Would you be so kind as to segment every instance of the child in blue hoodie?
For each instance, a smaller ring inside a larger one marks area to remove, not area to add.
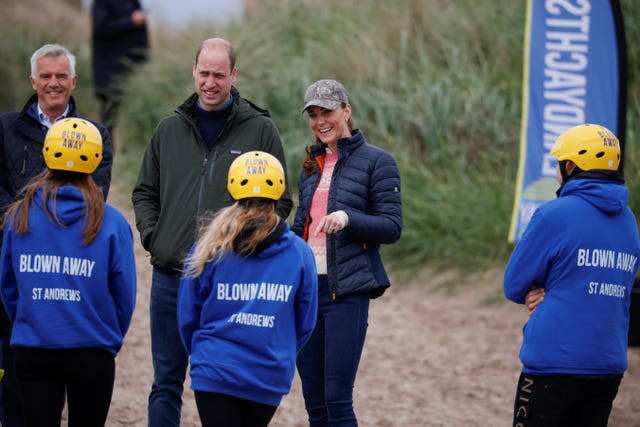
[[[186,262],[178,297],[178,321],[180,334],[190,358],[190,377],[203,427],[263,427],[268,425],[284,395],[289,392],[295,369],[296,356],[309,337],[315,325],[317,310],[317,276],[313,254],[305,242],[294,234],[286,223],[277,216],[274,206],[285,190],[285,174],[280,162],[273,156],[265,152],[251,151],[238,156],[229,168],[227,188],[236,203],[219,211],[202,233]]]
[[[524,328],[520,357],[523,367],[518,383],[514,409],[513,425],[524,427],[575,426],[586,427],[606,426],[615,396],[627,365],[627,337],[629,322],[630,293],[637,272],[640,243],[635,216],[627,205],[628,191],[618,170],[621,157],[619,141],[609,130],[599,125],[587,124],[571,128],[560,135],[550,151],[557,160],[557,178],[561,185],[557,199],[545,203],[536,211],[511,256],[504,274],[504,293],[509,300],[529,306],[531,315]]]
[[[0,260],[0,296],[13,327],[10,342],[15,354],[15,370],[26,426],[60,425],[66,394],[69,426],[101,426],[105,424],[111,400],[115,373],[115,357],[121,347],[135,307],[136,279],[132,232],[126,219],[114,208],[104,203],[103,194],[90,175],[102,160],[102,139],[97,128],[85,119],[69,118],[57,122],[48,130],[43,146],[43,155],[47,168],[24,189],[24,197],[10,206],[4,218],[4,235]]]

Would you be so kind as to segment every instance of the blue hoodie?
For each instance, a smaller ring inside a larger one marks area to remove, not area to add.
[[[80,190],[72,185],[60,187],[57,194],[57,202],[48,206],[49,212],[55,211],[63,226],[57,224],[44,213],[41,187],[37,192],[29,212],[29,233],[15,234],[9,222],[5,227],[0,262],[0,295],[13,326],[10,345],[46,349],[95,347],[104,349],[115,355],[122,346],[123,338],[129,327],[135,305],[136,277],[132,230],[126,220],[113,206],[105,205],[104,222],[95,240],[88,246],[83,243],[84,213],[85,205]]]
[[[628,190],[623,184],[612,181],[591,179],[572,179],[562,187],[558,198],[545,203],[538,208],[512,254],[504,274],[504,292],[507,298],[523,305],[526,294],[534,286],[545,289],[546,296],[523,328],[524,335],[520,358],[525,373],[541,375],[561,374],[584,375],[609,375],[622,376],[627,367],[627,336],[629,321],[630,294],[638,267],[640,244],[635,216],[627,206]]]
[[[216,263],[209,262],[201,275],[195,278],[184,276],[181,281],[178,303],[178,321],[182,340],[190,356],[192,390],[224,394],[277,407],[283,395],[289,392],[295,369],[296,354],[308,339],[315,325],[317,313],[317,276],[314,258],[309,247],[282,222],[285,231],[276,241],[260,252],[245,258],[229,253]]]

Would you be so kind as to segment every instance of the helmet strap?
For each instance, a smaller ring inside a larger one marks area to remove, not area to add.
[[[563,179],[563,183],[564,183],[573,178],[580,173],[584,171],[576,165],[574,163],[574,169],[569,173],[568,174],[566,170],[567,160],[563,160],[559,162],[560,172]]]

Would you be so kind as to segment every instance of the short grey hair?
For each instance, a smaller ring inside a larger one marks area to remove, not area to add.
[[[58,57],[63,55],[66,56],[69,62],[70,72],[71,76],[75,76],[76,74],[75,70],[76,58],[66,47],[58,44],[46,44],[33,53],[30,60],[31,72],[31,77],[36,79],[37,67],[37,61],[42,58],[47,56]]]

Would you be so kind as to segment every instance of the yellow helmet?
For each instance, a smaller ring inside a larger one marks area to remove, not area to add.
[[[89,174],[94,172],[102,159],[102,137],[95,125],[85,119],[77,118],[66,118],[53,124],[46,134],[43,149],[43,156],[46,164],[49,169],[75,172]]]
[[[601,125],[591,124],[583,124],[571,128],[562,133],[556,140],[551,149],[551,154],[559,161],[570,160],[583,171],[595,169],[617,171],[618,169],[621,157],[621,150],[619,141],[615,135],[609,130]]]
[[[256,197],[261,198],[266,198],[274,200],[279,200],[285,189],[285,175],[283,167],[277,158],[268,153],[260,151],[251,151],[238,156],[229,167],[227,188],[232,197],[236,200]]]

